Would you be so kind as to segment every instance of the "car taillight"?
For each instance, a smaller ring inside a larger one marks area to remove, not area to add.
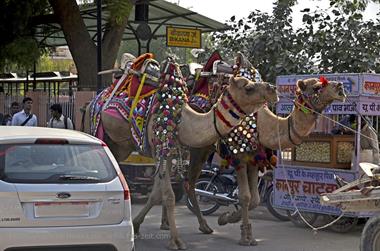
[[[119,172],[118,175],[119,179],[122,184],[124,192],[124,200],[129,200],[130,198],[130,193],[128,185],[122,172]]]

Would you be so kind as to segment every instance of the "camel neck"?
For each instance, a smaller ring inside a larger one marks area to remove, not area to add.
[[[299,109],[295,108],[293,112],[289,115],[288,120],[290,116],[293,124],[293,128],[298,135],[302,137],[309,135],[311,131],[312,131],[315,125],[317,119],[317,115],[312,113],[306,113]]]
[[[232,129],[240,123],[242,118],[245,116],[242,112],[241,107],[238,111],[237,105],[226,95],[223,95],[208,113],[199,113],[190,108],[190,106],[186,104],[182,109],[181,116],[181,121],[179,125],[179,138],[180,142],[191,147],[202,147],[211,145],[215,142],[222,136],[226,136]]]

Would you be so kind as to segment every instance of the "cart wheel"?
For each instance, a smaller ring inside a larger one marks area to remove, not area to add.
[[[359,221],[357,217],[343,217],[340,219],[328,228],[334,232],[341,233],[345,233],[350,231],[357,225],[358,221]],[[327,223],[334,221],[338,216],[328,215],[323,216],[326,217],[327,221]]]
[[[299,215],[299,213],[294,213],[296,212],[292,211],[287,210],[287,214],[289,218],[295,226],[300,227],[306,227],[307,225],[302,219]],[[311,225],[313,225],[316,221],[319,215],[315,213],[305,212],[300,212],[303,218]]]
[[[363,230],[362,233],[360,241],[360,251],[375,251],[380,250],[380,216],[377,216],[370,218],[365,225]]]

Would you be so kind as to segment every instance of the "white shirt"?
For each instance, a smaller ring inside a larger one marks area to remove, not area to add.
[[[53,118],[50,119],[47,125],[47,127],[53,128],[57,128],[66,129],[65,127],[64,120],[64,116],[63,113],[59,119]],[[70,118],[68,116],[67,118],[67,129],[73,129],[73,124]]]
[[[13,115],[13,116],[11,124],[13,126],[20,126],[29,116],[29,114],[26,114],[24,110],[21,111]],[[37,119],[36,115],[33,114],[32,118],[30,118],[26,124],[23,126],[37,126]]]

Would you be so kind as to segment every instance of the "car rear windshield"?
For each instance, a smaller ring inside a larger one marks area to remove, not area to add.
[[[91,183],[108,182],[115,178],[117,175],[112,163],[103,147],[99,145],[44,144],[43,144],[16,144],[12,145],[0,145],[0,180],[13,183]]]

